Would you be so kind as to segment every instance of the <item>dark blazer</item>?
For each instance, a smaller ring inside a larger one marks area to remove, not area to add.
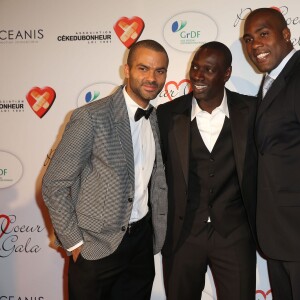
[[[67,249],[75,245],[82,240],[84,241],[81,253],[86,259],[95,260],[112,254],[121,242],[126,230],[131,215],[134,193],[135,181],[132,139],[128,114],[121,86],[113,95],[76,109],[67,125],[61,141],[53,156],[43,179],[43,196],[49,211],[56,234],[62,247]],[[167,189],[160,147],[160,140],[155,109],[150,116],[150,121],[154,138],[156,153],[154,166],[149,187],[149,198],[152,215],[154,242],[154,253],[158,253],[163,245],[166,231],[167,211]]]
[[[270,258],[275,259],[289,261],[300,261],[300,178],[299,174],[300,168],[300,51],[297,51],[289,61],[276,79],[259,106],[256,121],[256,137],[258,152],[258,193],[257,226],[259,243],[263,252]]]
[[[188,185],[189,163],[189,156],[191,113],[192,101],[193,93],[180,97],[172,101],[159,106],[157,112],[162,142],[162,151],[165,164],[168,187],[168,201],[169,209],[166,241],[163,250],[164,255],[169,255],[179,246],[179,242],[186,209]],[[254,97],[241,95],[230,91],[226,89],[230,117],[235,160],[240,187],[250,226],[255,237],[255,225],[256,193],[256,160],[257,156],[254,141],[253,135],[256,106],[256,101]]]

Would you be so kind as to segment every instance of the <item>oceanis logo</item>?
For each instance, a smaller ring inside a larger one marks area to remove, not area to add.
[[[0,43],[35,43],[43,39],[44,37],[44,33],[43,29],[32,29],[20,30],[4,29],[0,29]]]
[[[115,32],[122,43],[128,48],[129,48],[133,45],[132,44],[136,42],[141,34],[144,28],[144,21],[140,18],[136,16],[129,19],[125,17],[120,18],[115,24],[114,27]]]
[[[40,87],[33,87],[28,93],[26,96],[28,103],[36,115],[40,117],[41,118],[48,112],[52,105],[56,97],[56,94],[54,90],[50,87],[38,88]]]

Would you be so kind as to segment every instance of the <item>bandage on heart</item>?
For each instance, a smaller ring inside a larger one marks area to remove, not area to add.
[[[54,90],[50,87],[38,88],[40,87],[35,87],[30,90],[26,96],[26,98],[30,106],[35,113],[35,114],[41,118],[48,112],[56,97],[56,94]]]
[[[127,17],[123,17],[118,20],[113,27],[114,27],[115,32],[122,43],[128,48],[130,48],[133,43],[137,41],[142,32],[144,28],[144,23],[142,19],[136,16],[129,19]]]

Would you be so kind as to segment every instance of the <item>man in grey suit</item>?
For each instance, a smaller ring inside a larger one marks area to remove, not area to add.
[[[159,141],[159,135],[155,110],[149,103],[163,88],[166,78],[168,63],[168,56],[164,48],[158,43],[152,40],[143,40],[133,45],[129,52],[127,63],[124,68],[127,83],[110,96],[77,109],[73,113],[43,179],[43,197],[48,208],[58,241],[63,248],[72,255],[69,266],[69,296],[71,300],[116,299],[150,299],[155,272],[154,267],[154,254],[158,253],[162,247],[165,239],[167,210],[167,189]]]

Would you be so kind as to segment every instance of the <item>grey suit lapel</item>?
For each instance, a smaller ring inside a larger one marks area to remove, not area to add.
[[[158,130],[158,125],[157,120],[156,113],[155,109],[154,109],[149,118],[151,126],[154,139],[155,143],[155,161],[157,161],[157,158],[161,155],[160,150],[160,138]]]
[[[128,113],[125,101],[123,94],[122,85],[116,92],[113,97],[112,108],[116,130],[118,134],[121,146],[123,150],[128,170],[131,183],[133,187],[135,186],[134,163],[133,148],[130,124]]]
[[[227,91],[227,97],[229,113],[231,124],[231,128],[233,145],[237,171],[240,182],[242,182],[243,172],[244,163],[247,143],[248,127],[249,118],[248,113],[248,108],[243,102],[238,99],[233,98],[229,91]]]

